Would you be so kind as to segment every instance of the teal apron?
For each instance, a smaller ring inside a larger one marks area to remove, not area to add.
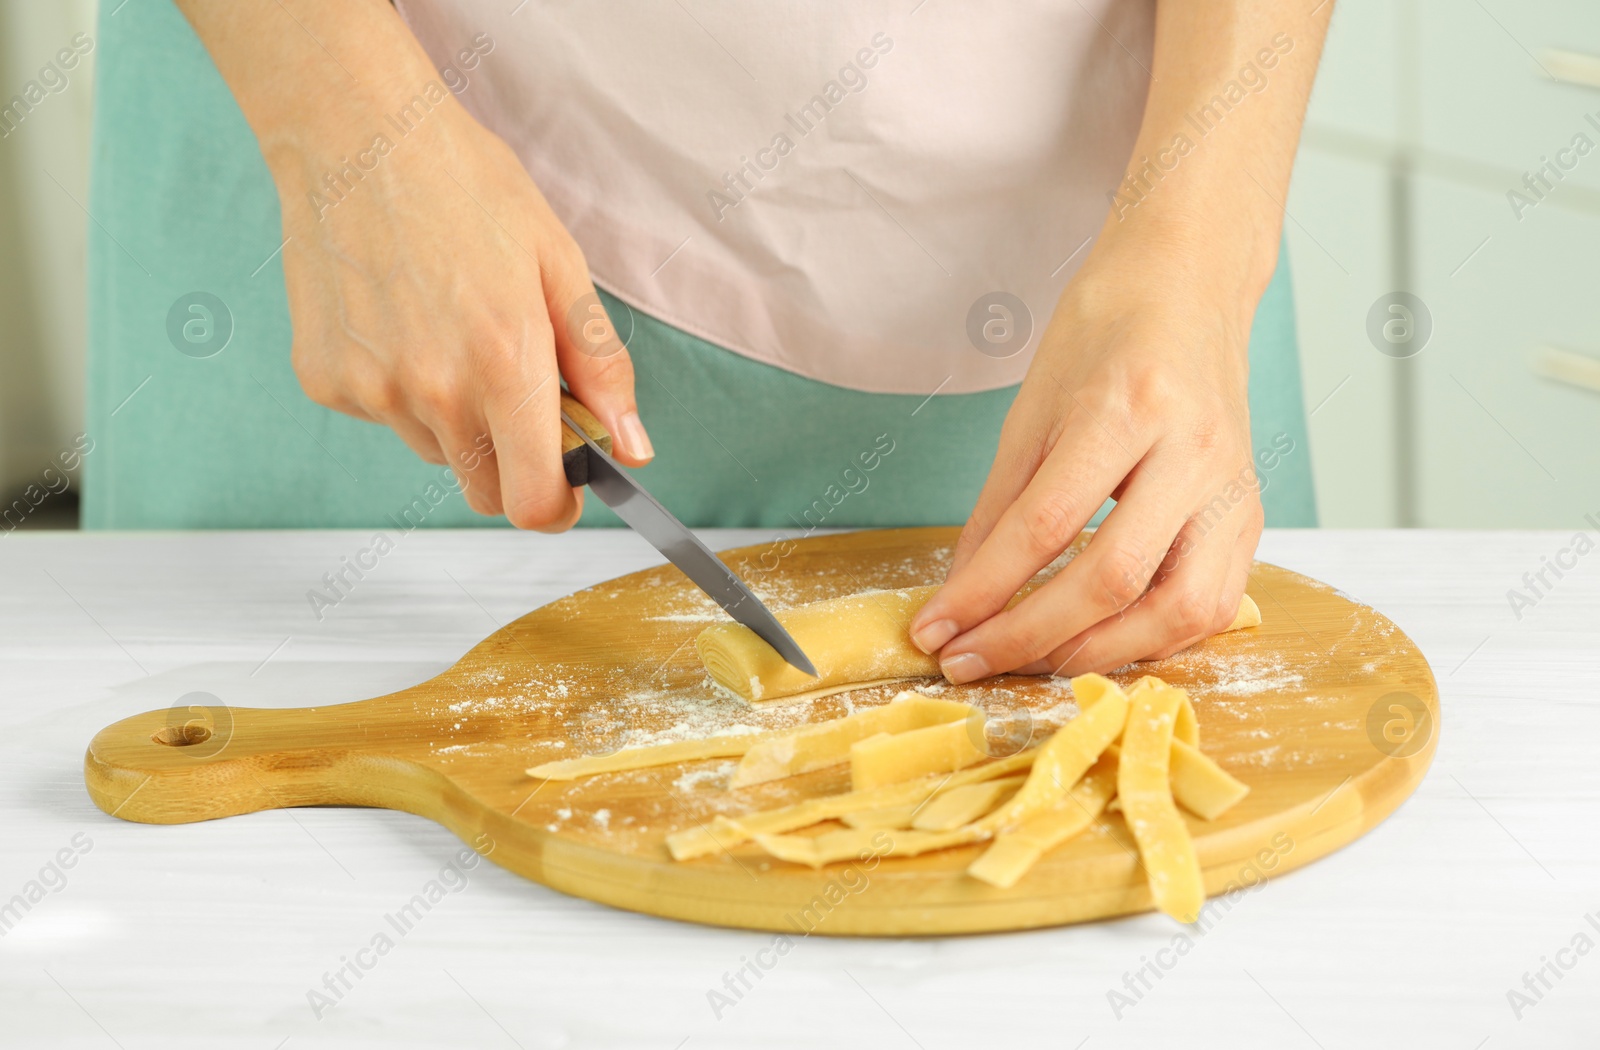
[[[94,447],[84,460],[83,525],[103,529],[505,526],[470,511],[443,467],[421,462],[390,430],[319,407],[302,394],[289,362],[290,325],[278,248],[282,239],[277,197],[254,137],[201,44],[169,0],[149,0],[100,14],[90,201],[87,431]],[[632,310],[638,403],[658,456],[638,477],[690,525],[813,528],[962,523],[969,512],[995,455],[1000,425],[1017,389],[931,397],[858,393],[746,359]],[[1288,269],[1281,263],[1257,310],[1250,346],[1250,412],[1269,526],[1313,526],[1316,520]],[[618,525],[605,506],[587,499],[583,525]],[[625,333],[629,308],[602,292],[604,303]]]

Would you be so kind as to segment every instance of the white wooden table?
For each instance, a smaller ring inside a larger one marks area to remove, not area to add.
[[[90,805],[80,778],[83,748],[102,725],[200,690],[237,706],[303,706],[367,698],[435,675],[499,624],[576,588],[656,562],[640,539],[619,531],[545,537],[496,531],[412,533],[318,622],[305,593],[368,540],[358,531],[142,535],[11,534],[0,543],[0,904],[42,877],[52,886],[31,907],[0,914],[0,1047],[562,1047],[990,1047],[1003,1032],[1022,1047],[1219,1046],[1474,1048],[1600,1046],[1600,554],[1587,555],[1517,620],[1506,593],[1570,541],[1570,533],[1269,532],[1260,556],[1328,581],[1391,616],[1427,653],[1442,687],[1443,735],[1433,769],[1416,795],[1365,840],[1245,896],[1180,956],[1119,1016],[1107,994],[1183,934],[1159,915],[1020,934],[901,940],[803,939],[719,1017],[707,998],[773,935],[704,928],[606,909],[482,864],[318,1018],[308,999],[459,849],[450,833],[413,815],[345,808],[270,812],[197,825],[154,828],[111,819]],[[761,533],[709,533],[713,548],[758,541]],[[1571,949],[1581,934],[1597,947],[1585,955]]]

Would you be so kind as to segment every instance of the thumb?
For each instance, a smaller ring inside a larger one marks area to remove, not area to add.
[[[543,272],[544,292],[554,331],[557,365],[572,395],[589,408],[612,436],[615,457],[626,465],[638,466],[651,461],[655,453],[638,413],[634,391],[635,377],[630,355],[588,276],[580,254],[576,264],[554,267]]]

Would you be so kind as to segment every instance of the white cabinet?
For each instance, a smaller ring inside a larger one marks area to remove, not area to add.
[[[1600,90],[1554,80],[1550,74],[1566,72],[1548,53],[1557,49],[1592,56],[1600,66],[1600,4],[1592,0],[1420,0],[1415,60],[1420,120],[1417,145],[1431,153],[1503,170],[1508,178],[1500,192],[1502,197],[1548,157],[1552,163],[1580,132],[1600,147]],[[1600,190],[1600,152],[1598,148],[1560,179]]]
[[[1384,141],[1398,134],[1401,124],[1400,101],[1408,68],[1400,59],[1407,35],[1402,26],[1407,0],[1332,0],[1335,7],[1309,109],[1308,122],[1317,128]]]
[[[1390,289],[1389,188],[1388,171],[1374,163],[1324,152],[1302,151],[1292,183],[1285,226],[1295,291],[1304,393],[1320,521],[1325,527],[1360,527],[1394,522],[1398,519],[1395,361],[1375,352],[1365,333],[1364,319],[1372,301]]]
[[[1324,524],[1577,528],[1600,507],[1600,391],[1538,375],[1533,364],[1545,346],[1577,353],[1573,375],[1600,374],[1600,27],[1600,2],[1580,0],[1338,0],[1290,197],[1288,235],[1293,259],[1308,410],[1346,373],[1350,382],[1311,417],[1311,432],[1320,508]],[[1429,309],[1434,329],[1426,349],[1400,361],[1378,353],[1366,335],[1367,312],[1379,294],[1397,289],[1416,293]],[[1506,193],[1525,190],[1523,178],[1547,161],[1563,163],[1562,179],[1538,202],[1515,209]],[[1560,154],[1581,133],[1595,146],[1587,155]]]
[[[1530,524],[1582,528],[1584,514],[1600,512],[1600,392],[1540,376],[1534,369],[1537,352],[1548,345],[1600,358],[1600,217],[1547,204],[1518,222],[1510,213],[1502,195],[1425,175],[1416,179],[1417,291],[1432,311],[1434,330],[1430,344],[1414,359],[1420,526],[1507,527]],[[1461,264],[1486,236],[1490,238],[1465,265]]]

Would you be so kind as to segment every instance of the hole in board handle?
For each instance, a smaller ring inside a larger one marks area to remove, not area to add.
[[[177,747],[194,745],[207,741],[212,735],[210,728],[197,724],[180,725],[164,727],[152,736],[153,742],[164,745]]]

